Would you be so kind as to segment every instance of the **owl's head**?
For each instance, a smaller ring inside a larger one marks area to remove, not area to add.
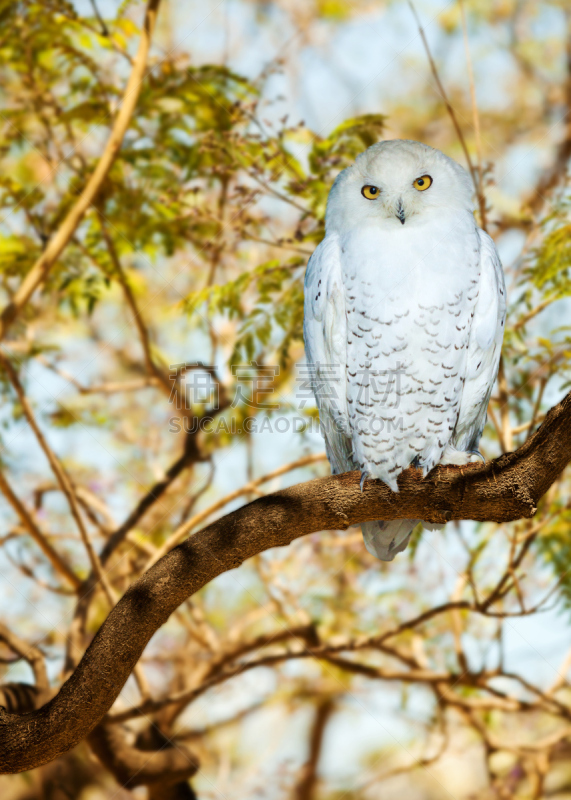
[[[469,175],[459,164],[438,150],[416,141],[402,140],[388,140],[373,145],[357,157],[355,164],[341,172],[335,181],[329,195],[326,216],[326,229],[342,232],[363,224],[378,224],[384,226],[401,226],[429,222],[431,218],[447,213],[473,212],[473,189]]]

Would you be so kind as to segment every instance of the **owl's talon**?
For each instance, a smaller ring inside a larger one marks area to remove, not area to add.
[[[365,471],[364,470],[361,474],[360,485],[360,489],[361,493],[363,492],[363,488],[365,480],[369,477],[369,474]]]
[[[485,465],[486,461],[486,460],[484,456],[480,453],[480,451],[476,449],[471,449],[473,450],[468,450],[467,452],[478,457]]]

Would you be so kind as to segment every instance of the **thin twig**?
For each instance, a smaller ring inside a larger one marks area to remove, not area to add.
[[[98,208],[98,216],[101,230],[113,267],[123,291],[125,298],[133,316],[143,351],[147,373],[159,380],[164,390],[170,395],[171,387],[169,379],[156,364],[153,358],[150,336],[131,287],[120,261],[114,242],[109,232],[102,212]]]
[[[509,413],[509,391],[505,371],[505,364],[503,356],[500,358],[498,374],[498,383],[500,406],[500,414],[504,452],[511,452],[513,449],[513,437]]]
[[[20,500],[16,495],[9,484],[4,474],[0,470],[0,489],[8,502],[21,519],[23,525],[57,572],[68,581],[76,591],[80,589],[82,582],[58,552],[53,547],[49,542],[46,536],[39,527],[32,514]]]
[[[486,217],[486,203],[484,191],[482,146],[479,114],[476,96],[475,84],[469,43],[467,24],[464,0],[459,0],[461,12],[462,25],[464,42],[469,81],[471,102],[476,143],[477,161],[477,172],[478,176],[477,189],[478,198],[480,213],[480,222],[483,230],[487,230]]]
[[[192,517],[181,525],[177,529],[156,552],[146,565],[145,572],[161,558],[181,541],[192,529],[229,503],[254,491],[260,485],[295,469],[326,460],[326,455],[323,453],[304,457],[281,467],[257,479],[248,483],[218,500]]]
[[[10,648],[14,652],[27,661],[30,665],[34,674],[36,688],[40,691],[49,688],[49,682],[43,653],[36,647],[25,642],[9,630],[7,626],[0,622],[0,640],[4,641]]]
[[[414,16],[429,62],[431,70],[448,113],[451,119],[461,145],[469,170],[478,199],[480,207],[480,212],[482,216],[481,200],[478,183],[478,176],[467,147],[466,141],[455,112],[449,100],[443,85],[440,79],[437,68],[431,53],[425,33],[412,0],[408,0],[408,4]],[[484,219],[485,217],[485,207],[484,209]]]
[[[63,466],[49,445],[37,423],[31,407],[18,376],[10,361],[2,351],[0,351],[0,363],[5,370],[21,404],[24,414],[35,436],[49,463],[57,482],[66,498],[72,515],[77,526],[93,570],[101,584],[111,605],[114,601],[114,593],[105,573],[101,568],[101,564],[87,532],[73,486]]]

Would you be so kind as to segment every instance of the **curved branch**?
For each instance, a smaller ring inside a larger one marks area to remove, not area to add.
[[[88,738],[89,745],[98,758],[112,773],[120,784],[126,788],[132,789],[138,786],[153,786],[164,787],[186,781],[198,771],[199,763],[194,753],[182,743],[173,743],[165,737],[155,748],[145,749],[128,744],[126,732],[119,726],[98,725]]]
[[[92,751],[121,785],[130,789],[140,786],[147,786],[151,793],[155,790],[163,792],[168,791],[174,800],[180,797],[193,797],[187,782],[199,769],[199,761],[195,753],[184,744],[164,736],[156,726],[150,726],[139,735],[134,743],[129,743],[127,731],[121,726],[102,724],[96,726],[87,739]],[[42,680],[48,676],[40,674],[41,684],[32,685],[22,683],[0,684],[0,703],[12,713],[21,715],[31,712],[40,707],[55,694]],[[10,646],[18,652],[30,648],[10,633]]]
[[[139,47],[133,63],[133,67],[125,91],[122,104],[103,153],[85,187],[53,237],[51,237],[43,253],[29,271],[11,300],[0,314],[0,340],[4,339],[6,333],[34,292],[45,279],[63,250],[68,244],[81,220],[98,193],[117,155],[128,127],[137,102],[145,72],[150,43],[156,20],[160,0],[148,0]]]
[[[175,548],[132,584],[101,627],[74,673],[51,701],[38,710],[20,717],[0,709],[0,772],[9,773],[30,769],[59,757],[85,738],[108,712],[151,637],[183,601],[221,573],[238,567],[247,559],[271,547],[284,546],[303,535],[326,529],[343,529],[369,519],[418,518],[440,523],[455,519],[504,522],[533,516],[540,498],[557,479],[571,458],[571,393],[549,412],[539,430],[515,452],[506,454],[484,466],[471,464],[470,468],[437,467],[425,478],[412,467],[400,476],[398,495],[380,481],[368,481],[361,494],[357,472],[317,479],[262,497],[214,522]]]

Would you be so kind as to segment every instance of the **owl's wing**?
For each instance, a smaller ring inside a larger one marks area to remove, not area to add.
[[[342,278],[339,238],[336,234],[328,234],[315,250],[309,261],[305,278],[304,327],[305,348],[312,386],[319,410],[321,428],[325,439],[327,454],[334,473],[340,473],[354,468],[351,442],[347,435],[349,431],[348,425],[346,395],[346,359],[347,337],[344,288]]]
[[[506,312],[506,292],[504,275],[499,256],[494,243],[490,236],[479,229],[481,247],[480,260],[480,286],[478,299],[474,311],[468,348],[465,380],[459,414],[454,437],[454,445],[459,450],[465,451],[476,448],[485,424],[488,403],[497,374],[503,338]]]

